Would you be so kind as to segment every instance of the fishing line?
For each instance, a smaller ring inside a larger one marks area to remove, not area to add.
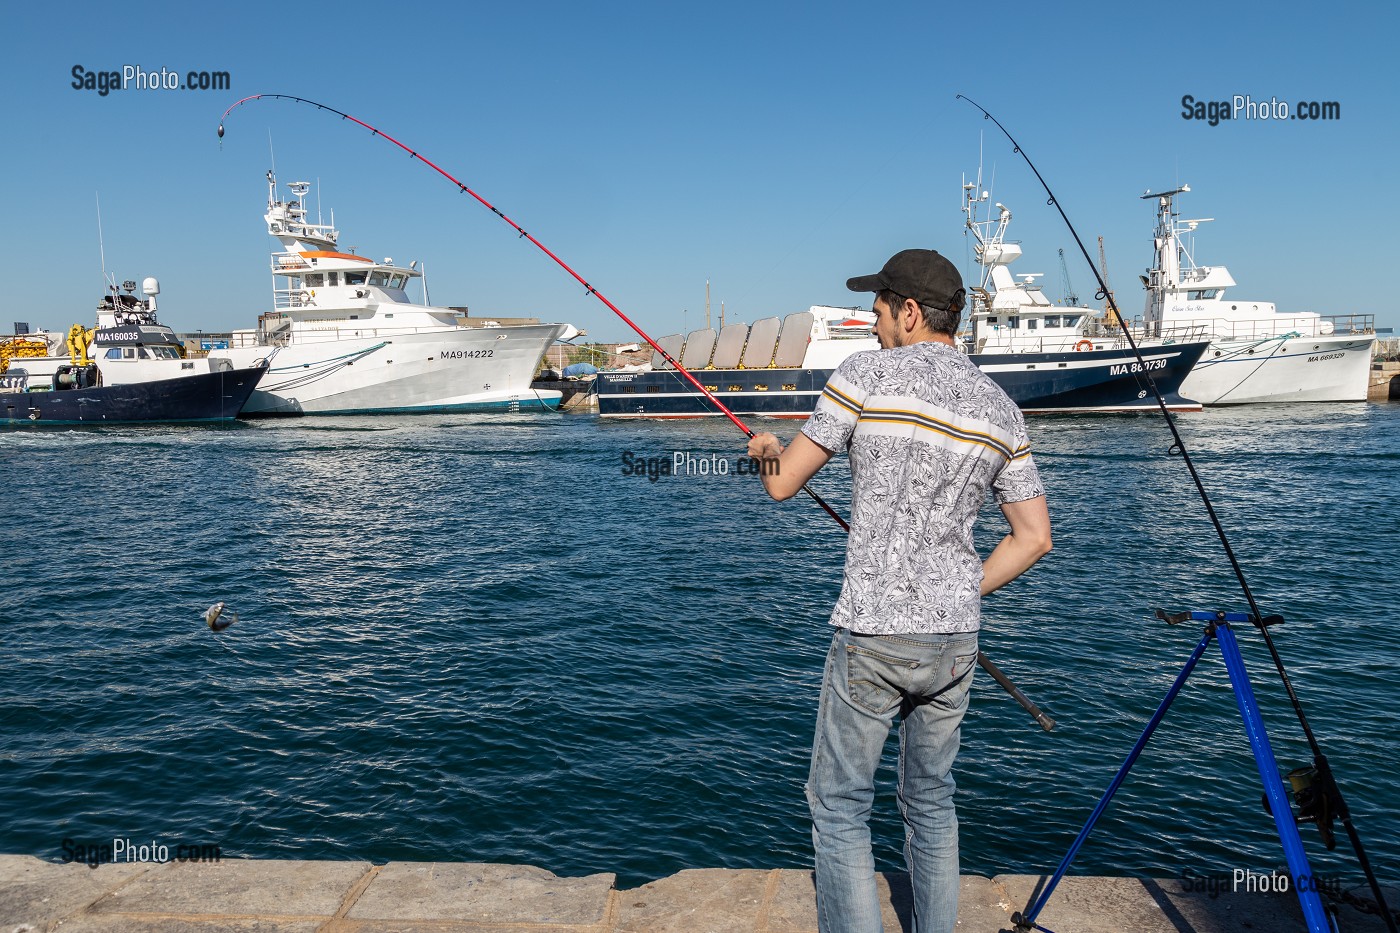
[[[1269,623],[1283,621],[1278,617],[1264,618],[1222,524],[1164,398],[1146,367],[1142,352],[1127,325],[1108,286],[1054,193],[1028,155],[1004,126],[984,108],[965,95],[958,94],[955,99],[965,100],[995,124],[1012,144],[1014,153],[1020,155],[1035,175],[1048,197],[1047,205],[1055,207],[1074,239],[1100,287],[1094,298],[1106,302],[1141,368],[1141,372],[1153,394],[1173,440],[1169,455],[1179,456],[1187,469],[1250,609],[1253,624],[1262,636],[1311,750],[1318,779],[1336,807],[1336,815],[1346,829],[1356,855],[1385,918],[1390,933],[1398,933],[1395,919],[1385,907],[1385,900],[1327,760],[1312,730],[1268,629]]]
[[[515,230],[520,238],[527,239],[550,258],[621,319],[738,428],[751,438],[756,435],[708,389],[614,304],[559,257],[517,223],[475,191],[433,162],[390,135],[355,117],[326,105],[292,95],[258,94],[238,100],[224,112],[218,126],[218,136],[221,141],[225,131],[224,122],[234,110],[247,103],[258,100],[290,100],[333,113],[366,129],[396,146],[441,175],[458,188],[461,193],[468,194]],[[1025,697],[1006,676],[979,650],[978,663],[1049,732],[1054,722]],[[849,523],[805,483],[801,489],[848,533],[850,529]]]
[[[246,97],[234,103],[222,115],[218,128],[218,136],[221,141],[225,133],[224,122],[232,111],[247,103],[260,99],[285,100],[308,104],[318,109],[333,113],[366,129],[403,150],[453,183],[461,193],[468,194],[514,229],[520,237],[528,240],[548,256],[586,289],[586,293],[596,297],[644,340],[719,411],[750,438],[756,435],[741,420],[698,380],[613,303],[570,266],[517,223],[475,191],[433,162],[390,135],[355,117],[324,104],[291,95],[271,94],[260,94]],[[849,532],[849,524],[828,504],[805,484],[801,489],[845,529]]]

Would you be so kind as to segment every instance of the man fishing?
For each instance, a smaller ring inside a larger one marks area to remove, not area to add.
[[[793,496],[842,447],[848,451],[853,483],[850,528],[842,588],[831,618],[835,632],[825,669],[806,794],[812,812],[819,928],[823,933],[869,933],[882,929],[868,821],[874,799],[874,776],[893,720],[900,721],[899,805],[906,827],[905,855],[913,886],[914,933],[950,932],[956,923],[959,880],[958,842],[952,771],[977,656],[981,597],[1016,579],[1052,548],[1047,506],[1020,410],[954,343],[966,292],[953,264],[933,250],[909,249],[895,254],[878,273],[848,280],[851,291],[874,292],[875,334],[882,349],[853,354],[836,369],[803,429],[785,449],[772,433],[757,433],[749,442],[750,457],[778,460],[778,469],[760,471],[766,491],[779,502]],[[994,490],[1011,530],[983,561],[973,547],[973,525],[989,490]]]

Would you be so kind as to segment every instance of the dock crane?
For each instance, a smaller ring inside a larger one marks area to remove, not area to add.
[[[1100,269],[1106,292],[1103,307],[1104,314],[1103,321],[1104,325],[1110,329],[1117,328],[1118,322],[1109,310],[1110,302],[1114,295],[1109,278],[1104,245],[1104,239],[1101,234],[1098,238]]]
[[[1073,288],[1069,275],[1063,249],[1058,250],[1063,289],[1063,301],[1066,307],[1077,307],[1079,303],[1079,299]]]

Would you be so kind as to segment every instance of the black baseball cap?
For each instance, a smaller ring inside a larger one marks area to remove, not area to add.
[[[934,250],[924,249],[908,249],[897,253],[888,260],[879,273],[847,279],[847,288],[856,292],[875,292],[885,289],[933,308],[944,309],[956,304],[960,307],[965,294],[960,274],[954,264]]]

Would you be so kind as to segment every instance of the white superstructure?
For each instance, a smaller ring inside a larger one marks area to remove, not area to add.
[[[1055,305],[1036,281],[1043,273],[1012,274],[1009,266],[1022,257],[1022,245],[1005,237],[1013,213],[1000,202],[995,203],[996,216],[978,220],[978,206],[990,199],[979,183],[963,184],[965,225],[974,240],[974,255],[981,268],[979,284],[970,289],[966,339],[971,353],[1010,354],[1123,349],[1128,345],[1119,328],[1103,323],[1101,312],[1085,306]]]
[[[28,384],[33,385],[49,380],[63,367],[92,364],[98,368],[101,386],[141,384],[193,375],[233,371],[235,367],[228,360],[189,358],[173,329],[158,322],[156,297],[160,291],[158,279],[147,276],[142,282],[143,299],[135,297],[136,282],[128,279],[120,288],[112,280],[98,306],[95,329],[78,323],[66,333],[41,332],[26,337],[31,342],[45,341],[48,353],[43,356],[18,357],[11,361],[11,368],[26,372]]]
[[[1273,303],[1225,297],[1225,290],[1237,284],[1224,266],[1197,266],[1191,245],[1182,237],[1213,218],[1181,220],[1173,209],[1174,196],[1191,191],[1187,184],[1178,189],[1142,195],[1145,200],[1156,199],[1158,210],[1154,235],[1155,263],[1141,279],[1147,291],[1143,325],[1148,336],[1166,338],[1203,330],[1213,341],[1180,390],[1208,405],[1292,401],[1365,401],[1367,394],[1368,373],[1376,339],[1373,315],[1361,314],[1327,317],[1310,312],[1279,313]]]
[[[260,316],[256,331],[234,331],[233,347],[209,353],[244,366],[265,358],[271,367],[243,411],[247,414],[292,414],[456,410],[522,410],[555,407],[561,393],[531,389],[530,384],[549,345],[578,334],[574,328],[560,323],[513,325],[472,321],[453,310],[411,303],[405,290],[409,282],[422,276],[415,263],[406,268],[338,250],[339,232],[331,225],[309,222],[304,202],[309,185],[303,181],[288,185],[295,199],[278,200],[275,176],[268,172],[267,230],[282,246],[272,257],[273,309]]]

